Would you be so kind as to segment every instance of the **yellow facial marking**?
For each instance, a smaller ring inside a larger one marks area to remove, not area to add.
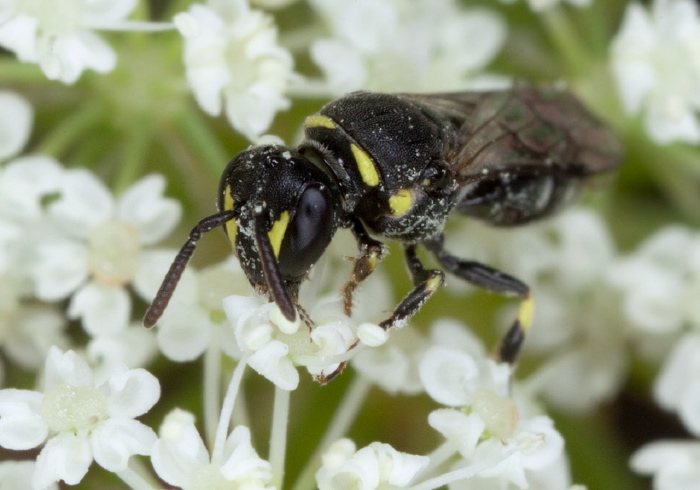
[[[304,127],[308,128],[317,127],[322,127],[330,129],[336,129],[336,124],[331,119],[325,116],[319,115],[313,115],[306,118],[304,123]]]
[[[226,232],[231,244],[235,247],[235,243],[237,232],[237,225],[235,219],[231,219],[225,224],[225,228]],[[227,188],[225,192],[224,201],[224,210],[234,210],[235,204],[231,195],[228,188]]]
[[[532,297],[527,297],[521,304],[518,315],[518,320],[524,332],[528,332],[527,331],[531,326],[534,313],[534,301]]]
[[[282,241],[288,225],[289,219],[289,212],[284,210],[281,214],[278,220],[274,222],[272,227],[268,234],[268,235],[275,257],[278,257]]]
[[[373,187],[378,185],[379,181],[379,176],[375,166],[369,155],[355,144],[351,144],[351,150],[355,159],[363,181],[367,185]]]
[[[400,189],[396,194],[392,195],[389,199],[389,206],[393,215],[397,217],[403,216],[405,214],[409,211],[413,203],[413,198],[409,190],[405,189]]]

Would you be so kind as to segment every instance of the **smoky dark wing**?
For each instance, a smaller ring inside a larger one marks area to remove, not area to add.
[[[549,172],[582,177],[611,171],[619,165],[622,153],[621,146],[613,134],[599,121],[570,93],[554,89],[538,89],[527,86],[519,86],[507,91],[417,95],[407,94],[402,96],[434,113],[453,136],[444,150],[444,157],[454,171],[458,182],[463,184],[482,177],[485,172],[514,171],[545,173]]]

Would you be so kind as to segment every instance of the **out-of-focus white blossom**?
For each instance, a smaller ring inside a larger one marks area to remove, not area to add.
[[[610,282],[622,292],[624,314],[631,325],[647,333],[657,335],[678,333],[685,323],[687,311],[697,302],[686,295],[691,281],[700,275],[700,235],[693,234],[689,229],[678,226],[669,226],[659,230],[640,244],[634,252],[618,261],[610,271]]]
[[[319,490],[334,490],[342,488],[362,490],[371,490],[389,488],[397,489],[409,487],[416,475],[428,464],[429,457],[409,454],[401,452],[386,444],[374,442],[358,450],[353,442],[348,439],[341,439],[332,444],[322,456],[322,464],[316,474],[316,480]]]
[[[92,335],[113,334],[127,327],[130,319],[132,301],[125,287],[132,284],[138,293],[143,290],[141,283],[150,283],[159,263],[161,251],[144,249],[164,238],[176,224],[181,214],[179,203],[162,195],[165,187],[165,179],[157,174],[145,177],[130,187],[116,201],[102,183],[86,169],[65,170],[58,181],[58,198],[49,205],[48,214],[56,231],[50,240],[44,240],[37,248],[38,260],[33,270],[37,295],[41,300],[56,301],[71,296],[67,314],[73,318],[81,318],[85,329]]]
[[[633,470],[641,474],[653,476],[654,490],[700,490],[700,441],[660,441],[648,444],[636,452],[631,459],[631,466]]]
[[[252,141],[256,141],[270,126],[276,113],[289,107],[289,101],[286,96],[288,82],[293,76],[293,66],[291,54],[277,43],[277,28],[270,17],[261,11],[252,9],[246,0],[208,0],[206,4],[193,4],[187,11],[176,16],[174,22],[185,41],[184,58],[189,84],[200,107],[208,114],[214,116],[224,112],[231,125]]]
[[[696,115],[700,107],[700,95],[697,90],[700,79],[700,17],[697,3],[691,0],[654,0],[650,10],[637,2],[630,3],[627,7],[621,28],[611,44],[611,66],[617,82],[620,97],[626,110],[631,114],[643,114],[646,129],[652,139],[660,143],[679,141],[694,143],[700,142],[700,124]]]
[[[62,352],[53,346],[46,360],[43,393],[28,390],[10,389],[0,390],[0,445],[6,449],[17,450],[32,449],[46,442],[38,457],[31,484],[36,488],[43,489],[60,480],[72,485],[81,482],[93,460],[109,471],[117,472],[126,469],[129,457],[135,454],[148,455],[156,439],[155,432],[134,419],[148,411],[160,397],[159,383],[155,377],[143,369],[112,371],[103,380],[96,379],[90,367],[74,351]]]
[[[33,120],[33,109],[27,100],[23,97],[13,92],[5,91],[0,91],[0,160],[4,160],[17,154],[25,145],[28,141],[32,126]]]
[[[397,0],[361,0],[350,2],[339,0],[313,0],[312,5],[322,18],[329,31],[329,37],[315,40],[311,47],[312,60],[322,69],[331,92],[340,94],[359,89],[381,91],[436,91],[501,86],[507,86],[505,78],[483,75],[482,72],[500,49],[505,39],[505,26],[498,14],[486,9],[463,10],[452,0],[422,0],[408,3]]]
[[[654,390],[655,398],[661,407],[678,412],[679,417],[689,431],[700,438],[700,387],[697,382],[700,372],[700,333],[689,333],[681,338],[666,360],[660,374],[656,380]]]
[[[259,457],[251,444],[249,428],[238,425],[227,438],[221,461],[211,461],[209,453],[194,424],[194,416],[190,413],[176,408],[167,415],[159,431],[159,438],[154,445],[151,457],[153,466],[159,477],[169,484],[188,490],[205,490],[217,488],[233,488],[262,490],[271,489],[272,473],[270,464]]]
[[[564,1],[578,7],[585,7],[590,6],[591,0],[527,0],[530,7],[533,11],[543,11],[551,8]],[[513,3],[517,0],[500,0],[504,3]]]
[[[56,0],[48,2],[37,0],[5,0],[0,3],[0,45],[16,54],[20,61],[39,64],[47,78],[69,84],[74,83],[86,68],[102,73],[110,72],[116,66],[116,54],[110,45],[93,30],[157,30],[169,27],[165,25],[135,22],[126,20],[137,5],[137,0]]]

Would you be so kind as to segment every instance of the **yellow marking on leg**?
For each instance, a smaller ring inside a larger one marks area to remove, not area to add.
[[[527,332],[532,324],[532,320],[534,315],[534,300],[530,295],[528,298],[524,299],[520,306],[518,317],[518,321],[522,328],[523,332]]]
[[[320,115],[313,115],[306,118],[304,124],[304,128],[322,127],[330,129],[334,129],[337,127],[334,121],[326,116]]]
[[[396,194],[392,195],[389,199],[389,206],[393,215],[397,217],[403,216],[411,209],[413,202],[413,198],[410,191],[407,189],[400,189]]]
[[[444,274],[437,274],[427,280],[425,284],[425,290],[431,294],[435,292],[439,287],[443,285],[444,281]]]
[[[225,230],[231,244],[235,247],[235,242],[237,234],[237,225],[235,219],[232,219],[225,223]],[[224,202],[224,207],[223,211],[232,210],[236,207],[229,189],[228,186],[225,191]]]
[[[281,244],[288,225],[289,219],[289,211],[283,211],[280,216],[279,219],[274,222],[272,227],[268,233],[268,235],[275,257],[278,257],[279,255]]]
[[[355,144],[351,144],[351,149],[361,176],[364,183],[371,187],[377,186],[379,182],[379,176],[375,166],[369,155]]]

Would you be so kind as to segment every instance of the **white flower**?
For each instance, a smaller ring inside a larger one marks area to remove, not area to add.
[[[696,436],[700,436],[700,387],[696,381],[700,375],[700,333],[689,333],[682,337],[666,360],[661,372],[655,382],[654,389],[655,398],[661,407],[678,412],[679,417],[686,427]]]
[[[0,5],[0,45],[15,53],[20,61],[39,64],[43,72],[49,79],[61,81],[68,84],[74,83],[86,68],[102,73],[110,72],[116,66],[116,53],[94,30],[160,29],[165,26],[154,24],[130,22],[125,20],[137,5],[137,0],[58,0],[47,2],[39,0],[4,0]]]
[[[470,404],[472,396],[478,390],[486,388],[500,395],[508,394],[508,384],[511,373],[511,368],[507,363],[500,364],[492,360],[481,357],[475,357],[459,349],[440,346],[432,346],[424,355],[419,366],[419,375],[426,391],[433,399],[442,404],[450,406],[465,406]]]
[[[657,334],[666,334],[678,332],[684,325],[685,305],[689,299],[685,296],[692,255],[700,250],[700,240],[687,229],[679,226],[667,226],[645,240],[633,253],[621,260],[611,268],[608,281],[623,293],[623,310],[629,323],[646,333]]]
[[[8,389],[0,391],[0,445],[8,449],[19,450],[31,449],[47,442],[38,457],[32,483],[35,488],[44,488],[61,479],[69,484],[76,484],[82,480],[93,460],[106,469],[113,472],[125,470],[130,455],[138,454],[146,455],[157,438],[152,430],[134,419],[148,411],[160,397],[160,388],[156,378],[143,369],[114,371],[102,382],[95,379],[89,366],[71,350],[65,353],[54,347],[50,351],[46,361],[44,394],[28,390]]]
[[[36,294],[40,299],[48,301],[60,300],[72,295],[68,309],[69,317],[82,319],[84,328],[92,335],[112,334],[127,327],[130,318],[131,298],[125,287],[132,283],[137,292],[143,292],[142,283],[149,283],[163,252],[144,250],[144,247],[155,244],[171,231],[181,216],[178,202],[162,197],[166,181],[159,175],[148,176],[135,183],[116,202],[106,188],[95,176],[83,169],[66,170],[59,180],[60,197],[49,206],[48,213],[58,232],[49,240],[45,240],[38,248],[39,258],[33,271],[36,283]]]
[[[324,73],[331,92],[340,94],[359,89],[382,91],[433,91],[463,89],[468,84],[474,87],[480,85],[493,87],[494,82],[487,77],[479,78],[478,74],[492,59],[505,41],[505,27],[500,17],[486,9],[461,10],[452,0],[425,0],[407,3],[395,0],[362,0],[350,2],[339,0],[313,0],[312,4],[328,27],[331,37],[315,40],[311,47],[311,57]],[[507,84],[504,80],[497,80],[500,86]]]
[[[15,155],[24,147],[28,140],[31,130],[33,119],[33,111],[31,106],[25,98],[15,93],[7,91],[0,91],[0,160],[4,160]],[[2,28],[0,25],[0,33]]]
[[[400,393],[414,395],[424,391],[418,375],[418,363],[426,348],[427,340],[414,328],[408,326],[391,333],[391,339],[379,347],[362,349],[352,360],[352,365],[359,374],[369,379],[380,388],[392,395]]]
[[[194,417],[186,411],[175,409],[167,415],[159,431],[160,437],[154,445],[151,459],[158,476],[171,485],[191,490],[204,490],[216,488],[235,488],[257,490],[271,489],[272,472],[270,464],[258,456],[251,444],[249,428],[238,425],[227,438],[221,461],[210,461],[210,456],[194,424]]]
[[[334,490],[342,488],[361,490],[368,490],[390,488],[404,488],[409,486],[416,474],[428,465],[429,457],[413,455],[397,451],[391,445],[374,442],[361,449],[357,450],[355,444],[348,439],[341,439],[332,444],[322,456],[322,464],[316,474],[316,479],[319,490]]]
[[[323,383],[331,376],[336,375],[343,367],[345,362],[359,351],[355,349],[358,339],[355,332],[356,328],[342,311],[340,299],[335,297],[331,300],[320,300],[317,306],[310,309],[310,316],[315,323],[311,329],[299,321],[293,325],[286,321],[275,304],[261,297],[251,296],[230,296],[224,300],[224,310],[229,320],[233,324],[237,342],[240,350],[249,355],[248,362],[253,369],[284,390],[295,390],[299,381],[299,376],[295,366],[302,365],[319,381]]]
[[[93,338],[88,342],[86,349],[86,357],[94,367],[95,373],[99,376],[106,372],[111,372],[119,366],[130,368],[144,367],[157,355],[157,346],[154,331],[143,328],[143,323],[139,322],[131,325],[127,328],[112,335],[106,335]]]
[[[631,460],[631,466],[633,470],[641,474],[654,476],[654,490],[700,490],[700,442],[694,441],[659,441],[646,445],[635,453]]]
[[[543,11],[549,9],[553,7],[563,0],[528,0],[530,8],[534,11]],[[578,7],[585,7],[590,6],[591,0],[565,0],[569,3]],[[513,3],[517,0],[500,0],[504,3]]]
[[[194,273],[191,269],[186,270],[180,280],[168,306],[157,324],[157,339],[160,350],[170,359],[181,362],[195,359],[214,343],[228,355],[239,359],[240,353],[231,328],[223,312],[222,299],[233,294],[252,294],[252,289],[236,258],[232,258]],[[171,261],[167,260],[162,265],[162,273],[153,275],[158,281],[150,286],[154,294]]]
[[[25,460],[21,461],[6,461],[0,462],[0,489],[5,490],[28,490],[32,489],[31,482],[33,473],[34,473],[36,464],[34,461]],[[47,490],[59,490],[59,487],[55,482],[47,487]]]
[[[192,5],[187,12],[176,15],[174,22],[185,40],[184,61],[187,71],[187,79],[201,108],[209,115],[219,115],[223,111],[233,127],[250,139],[254,141],[268,129],[276,113],[289,107],[289,101],[285,95],[287,84],[292,75],[292,59],[290,53],[277,44],[277,31],[270,16],[258,10],[252,10],[246,0],[209,0],[206,5],[198,4]]]
[[[651,11],[637,3],[629,3],[621,28],[611,45],[611,67],[616,78],[621,99],[626,110],[631,114],[643,113],[647,131],[652,139],[660,143],[668,143],[673,141],[700,142],[700,127],[696,113],[700,107],[700,95],[697,90],[700,79],[700,21],[697,4],[691,0],[654,0]]]

